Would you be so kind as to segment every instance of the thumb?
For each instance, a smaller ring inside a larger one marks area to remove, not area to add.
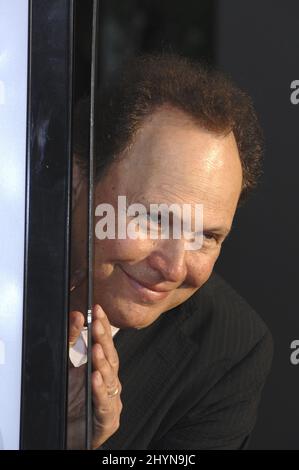
[[[84,316],[81,312],[77,311],[72,311],[71,313],[70,311],[69,322],[69,342],[70,346],[74,345],[79,337],[81,332],[84,325]]]

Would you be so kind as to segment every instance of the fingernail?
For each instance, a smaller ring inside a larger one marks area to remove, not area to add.
[[[99,316],[99,317],[104,318],[105,314],[101,306],[100,305],[96,305],[96,309]]]

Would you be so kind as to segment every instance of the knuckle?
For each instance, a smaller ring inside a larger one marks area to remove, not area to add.
[[[118,368],[119,364],[119,360],[117,356],[114,355],[111,360],[111,363],[112,367],[117,368]]]
[[[117,429],[120,427],[120,419],[118,414],[114,415],[113,419],[110,424],[112,429],[116,430]]]
[[[106,415],[110,413],[111,411],[109,407],[108,406],[100,405],[98,409],[98,412],[102,415]]]
[[[96,349],[93,353],[93,360],[97,361],[96,362],[96,367],[102,370],[105,365],[106,361],[101,352],[99,349]]]
[[[101,359],[99,363],[99,368],[105,377],[110,373],[110,367],[106,360],[105,359]]]
[[[108,391],[114,391],[117,387],[119,391],[119,389],[117,381],[116,382],[115,378],[111,378],[107,383],[107,387]]]
[[[97,355],[98,354],[100,353],[101,349],[102,349],[100,345],[96,343],[96,345],[95,343],[92,347],[92,350],[93,354]]]

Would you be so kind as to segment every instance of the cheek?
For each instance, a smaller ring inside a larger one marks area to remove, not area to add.
[[[215,260],[211,260],[210,258],[203,266],[200,274],[200,283],[201,285],[207,281],[211,274],[215,263]]]
[[[219,251],[216,253],[210,254],[198,253],[192,260],[189,266],[190,280],[192,284],[197,287],[200,287],[207,281],[211,274],[216,261],[219,255]]]
[[[115,263],[119,261],[125,261],[134,263],[144,259],[148,256],[153,248],[153,243],[149,240],[133,240],[128,238],[123,240],[107,240],[97,241],[95,247],[95,258],[96,262],[111,263]]]

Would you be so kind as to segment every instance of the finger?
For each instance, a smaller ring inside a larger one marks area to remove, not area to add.
[[[101,372],[95,371],[92,376],[93,401],[94,409],[94,425],[93,444],[93,448],[96,448],[104,442],[118,429],[120,420],[120,415],[122,407],[119,396],[117,400],[109,398],[107,391],[100,373]]]
[[[115,405],[113,404],[113,400],[110,399],[108,395],[107,390],[100,372],[95,370],[92,375],[92,383],[93,397],[94,411],[98,420],[101,424],[106,425],[110,424],[114,417],[115,411]]]
[[[107,390],[100,372],[95,370],[92,375],[92,388],[93,394],[94,416],[93,448],[97,447],[107,440],[110,436],[116,432],[120,424],[120,416],[122,409],[122,405],[119,394],[112,398],[108,396]],[[120,382],[119,385],[119,389],[121,389]]]
[[[117,352],[115,348],[111,333],[108,333],[100,319],[93,320],[92,329],[92,333],[94,344],[100,344],[103,350],[105,358],[107,359],[109,363],[117,374],[119,366],[119,361]]]
[[[93,320],[97,320],[95,319],[101,320],[102,324],[109,335],[110,333],[112,338],[112,331],[110,322],[105,312],[102,307],[98,304],[97,303],[94,307],[93,312]]]
[[[100,371],[94,371],[92,375],[92,381],[93,399],[94,411],[98,420],[100,418],[100,422],[106,424],[111,424],[111,420],[115,419],[115,415],[119,416],[122,409],[122,404],[120,398],[120,393],[118,393],[113,397],[109,397],[102,377]],[[117,389],[121,391],[121,385],[119,381],[118,384]]]
[[[72,311],[71,313],[70,311],[69,322],[69,343],[71,346],[76,343],[77,340],[81,332],[84,325],[84,316],[81,312],[77,311]]]
[[[100,344],[96,343],[93,347],[92,355],[93,365],[94,369],[100,371],[101,375],[106,386],[108,395],[113,394],[117,388],[120,392],[118,385],[118,378],[114,370],[109,363],[105,357],[103,350]]]
[[[110,344],[112,349],[112,355],[111,360],[115,363],[111,365],[118,368],[118,357],[117,352],[114,345],[111,326],[109,319],[102,307],[98,304],[97,303],[94,307],[93,312],[93,316],[94,320],[99,320],[100,322],[101,323],[96,322],[95,327],[95,336],[98,334],[103,335],[103,333],[102,329],[100,325],[102,324],[107,334],[108,338],[111,338]],[[104,340],[105,337],[100,336]]]

